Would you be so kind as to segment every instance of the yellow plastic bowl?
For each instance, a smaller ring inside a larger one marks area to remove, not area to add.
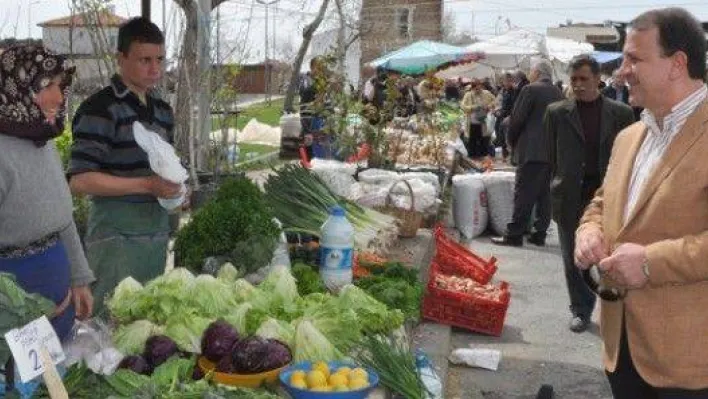
[[[249,388],[258,388],[265,384],[273,384],[277,383],[280,372],[289,365],[286,365],[280,368],[265,372],[256,374],[239,374],[219,372],[215,371],[216,365],[201,355],[198,360],[198,365],[204,373],[212,373],[212,380],[225,385]]]

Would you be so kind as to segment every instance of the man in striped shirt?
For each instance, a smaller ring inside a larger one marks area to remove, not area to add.
[[[604,346],[604,366],[615,398],[708,398],[708,342],[704,335],[708,321],[708,165],[704,160],[708,150],[708,89],[705,84],[707,43],[700,23],[687,11],[677,8],[647,11],[632,22],[624,47],[624,60],[619,72],[629,83],[630,105],[645,107],[640,122],[627,128],[616,138],[610,163],[603,185],[587,208],[576,234],[575,262],[584,270],[596,264],[603,275],[603,283],[620,291],[602,292],[601,329]]]
[[[173,198],[179,195],[180,186],[162,179],[151,170],[146,152],[141,149],[135,141],[132,126],[133,122],[139,121],[171,143],[173,128],[172,108],[152,91],[162,75],[164,55],[164,36],[156,25],[144,18],[134,18],[125,23],[119,30],[117,56],[120,73],[111,78],[111,84],[93,95],[81,104],[73,121],[73,142],[69,171],[71,189],[74,193],[91,196],[92,202],[85,242],[87,259],[97,279],[94,288],[97,316],[103,307],[103,300],[123,278],[130,276],[143,283],[164,273],[169,230],[168,213],[157,203],[157,198]]]

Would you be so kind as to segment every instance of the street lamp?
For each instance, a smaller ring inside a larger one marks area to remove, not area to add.
[[[268,28],[269,10],[269,6],[275,4],[280,0],[272,0],[268,1],[264,0],[255,0],[260,4],[265,6],[265,52],[264,75],[265,79],[266,99],[269,106],[271,101],[270,92],[270,78],[268,62],[269,49],[268,48]]]

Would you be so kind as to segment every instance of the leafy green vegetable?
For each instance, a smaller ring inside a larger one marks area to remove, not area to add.
[[[292,325],[284,321],[274,319],[269,317],[266,321],[264,321],[255,333],[256,336],[268,339],[275,339],[285,343],[291,348],[294,346],[295,330]]]
[[[318,272],[313,267],[303,263],[295,263],[292,267],[292,273],[296,280],[299,294],[303,296],[313,293],[323,293],[327,291],[325,286]]]
[[[236,303],[231,286],[221,280],[206,274],[199,274],[195,280],[188,298],[195,308],[199,310],[201,315],[205,316],[216,317],[227,313]]]
[[[375,275],[387,278],[406,281],[408,284],[415,285],[419,283],[419,278],[417,269],[407,267],[403,264],[399,262],[386,262],[380,267],[370,269],[372,275]]]
[[[179,349],[191,353],[201,353],[201,338],[204,332],[213,320],[211,319],[199,316],[194,316],[188,319],[180,318],[169,319],[164,334],[171,338],[178,345]]]
[[[190,381],[195,362],[195,359],[185,358],[181,358],[177,356],[173,356],[154,370],[150,378],[152,382],[159,386],[166,387],[172,386],[181,381]]]
[[[19,287],[14,276],[8,273],[0,273],[0,363],[5,364],[11,355],[4,336],[8,331],[22,326],[43,315],[51,315],[55,308],[54,303],[48,299],[38,294],[30,294]]]
[[[118,350],[125,355],[141,354],[144,350],[145,344],[148,338],[154,335],[159,335],[163,333],[163,328],[154,324],[147,320],[139,320],[127,325],[119,327],[114,334],[113,340]]]
[[[107,307],[111,310],[112,316],[119,321],[129,321],[139,317],[134,314],[135,310],[133,306],[125,306],[128,304],[132,304],[143,289],[143,285],[130,276],[121,281],[115,289],[111,298],[109,298],[106,302]]]
[[[129,397],[151,381],[150,377],[136,373],[133,371],[125,369],[119,369],[112,375],[105,377],[106,383],[120,396]]]
[[[296,323],[295,332],[295,344],[293,354],[293,361],[297,363],[303,361],[326,361],[338,360],[344,358],[343,354],[327,339],[325,335],[321,332],[308,320],[303,320]]]
[[[268,314],[263,310],[255,307],[250,303],[243,303],[235,307],[232,313],[224,317],[225,320],[234,327],[241,336],[246,336],[253,335],[262,323],[268,318]]]
[[[231,286],[232,292],[233,290],[234,299],[237,303],[241,303],[246,301],[255,293],[257,289],[250,283],[244,279],[238,279],[232,283]]]
[[[416,282],[412,285],[406,281],[395,278],[384,277],[383,275],[379,275],[358,279],[355,284],[373,297],[386,305],[391,309],[400,309],[404,314],[407,319],[418,320],[420,316],[420,307],[423,291],[423,287],[420,283]]]
[[[240,177],[223,182],[215,195],[214,199],[206,204],[195,213],[190,223],[179,231],[175,244],[175,249],[182,264],[191,270],[201,272],[204,259],[211,256],[226,256],[237,269],[247,272],[258,270],[270,262],[280,234],[280,229],[274,221],[272,212],[258,187],[246,177]]]
[[[239,275],[239,271],[234,267],[232,263],[228,262],[222,266],[219,270],[217,274],[217,278],[222,281],[229,283],[233,282],[237,280]]]
[[[337,299],[328,295],[321,296],[314,296],[305,303],[303,312],[304,316],[299,320],[305,320],[309,321],[339,350],[346,353],[361,339],[361,333],[360,329],[351,327],[359,325],[358,318],[354,310],[340,307]]]
[[[339,301],[339,307],[343,309],[352,309],[357,315],[359,324],[364,333],[387,333],[392,331],[399,327],[403,324],[404,318],[402,311],[397,309],[389,310],[387,306],[371,296],[360,288],[353,285],[347,285],[340,290]]]

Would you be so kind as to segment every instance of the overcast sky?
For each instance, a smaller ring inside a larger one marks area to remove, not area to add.
[[[457,30],[484,38],[504,31],[508,25],[543,33],[547,27],[567,22],[601,22],[605,20],[629,20],[647,9],[669,6],[681,6],[692,12],[701,20],[708,21],[708,0],[627,0],[623,2],[615,0],[538,0],[519,4],[518,0],[445,0],[445,12],[454,15]],[[222,49],[233,48],[235,43],[246,43],[248,53],[245,61],[256,61],[264,57],[265,8],[251,0],[229,0],[220,7]],[[41,22],[69,15],[69,0],[0,0],[0,38],[15,37],[41,37],[41,28],[35,26]],[[289,46],[291,51],[299,45],[302,27],[310,21],[321,0],[280,0],[276,6],[270,8],[269,29],[273,35],[273,21],[276,26],[275,38],[269,36],[281,53],[286,53]],[[165,25],[169,42],[175,42],[180,12],[171,0],[164,0],[166,10]],[[140,0],[114,0],[115,12],[122,16],[135,16],[140,14]],[[163,26],[162,0],[153,0],[152,18],[158,25]],[[335,15],[330,15],[331,24]]]

